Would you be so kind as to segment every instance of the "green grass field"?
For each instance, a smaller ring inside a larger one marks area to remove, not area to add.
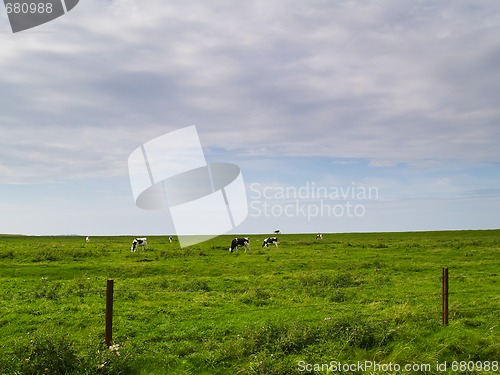
[[[201,244],[180,250],[177,242],[170,244],[166,237],[148,237],[149,251],[130,252],[131,237],[93,237],[88,244],[83,237],[48,237],[0,236],[0,374],[243,374],[426,374],[449,373],[472,374],[499,373],[500,349],[500,230],[480,231],[352,234],[325,234],[323,240],[315,240],[315,234],[281,234],[279,247],[260,248],[264,235],[250,235],[252,251],[229,254],[227,249],[233,236],[221,236]],[[106,279],[114,279],[113,343],[120,345],[107,349],[104,343]],[[449,267],[449,326],[441,326],[441,269]]]

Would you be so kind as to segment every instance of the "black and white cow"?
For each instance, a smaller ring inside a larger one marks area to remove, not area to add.
[[[173,242],[173,237],[171,236],[170,235],[168,239],[170,244],[171,243]]]
[[[135,252],[138,246],[141,246],[143,250],[146,249],[147,251],[148,247],[147,242],[147,238],[135,238],[132,243],[131,250],[131,252]]]
[[[267,246],[274,243],[277,248],[278,246],[278,238],[276,237],[269,237],[265,239],[264,239],[262,247],[269,247]]]
[[[322,239],[323,237],[321,233],[318,233],[316,236],[317,241],[318,239]]]
[[[274,234],[280,234],[281,233],[280,230],[276,230],[275,229]]]
[[[237,250],[239,246],[244,246],[245,248],[245,254],[247,249],[250,250],[249,242],[250,242],[249,238],[247,237],[245,238],[234,238],[231,243],[229,250],[231,253],[236,249]]]

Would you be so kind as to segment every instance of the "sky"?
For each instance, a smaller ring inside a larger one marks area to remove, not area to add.
[[[175,226],[169,211],[149,211],[136,207],[129,177],[128,158],[135,149],[158,136],[195,124],[207,162],[230,162],[240,167],[247,194],[248,216],[232,233],[270,233],[278,228],[283,233],[318,233],[483,229],[500,228],[500,1],[412,1],[255,0],[247,1],[82,0],[70,12],[46,24],[13,34],[5,10],[0,13],[0,233],[43,235],[72,234],[91,235],[175,235]]]

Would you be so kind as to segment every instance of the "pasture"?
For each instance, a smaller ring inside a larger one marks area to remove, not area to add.
[[[347,234],[325,234],[321,240],[315,240],[315,234],[279,234],[279,247],[260,248],[266,235],[249,235],[251,250],[245,254],[243,248],[230,255],[228,248],[234,236],[222,236],[181,250],[177,241],[169,244],[168,237],[148,237],[149,250],[130,253],[132,237],[91,237],[87,244],[84,237],[50,237],[0,236],[0,374],[327,374],[376,374],[497,373],[500,359],[500,230],[483,231]],[[113,348],[104,347],[105,288],[107,279],[114,279]],[[441,270],[444,266],[449,268],[449,326],[441,326]]]

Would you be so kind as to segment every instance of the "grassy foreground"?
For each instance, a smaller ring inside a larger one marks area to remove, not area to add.
[[[250,235],[252,251],[229,254],[227,249],[233,236],[222,236],[182,250],[176,241],[170,245],[166,237],[148,237],[149,251],[130,252],[131,237],[93,237],[88,244],[83,237],[42,237],[0,236],[0,374],[365,374],[425,374],[450,373],[471,374],[500,373],[500,230],[479,231],[355,234],[325,234],[323,240],[315,240],[314,234],[279,235],[280,247],[260,248],[264,235]],[[106,279],[115,281],[113,347],[103,346]],[[441,267],[449,267],[450,321],[447,327],[441,327]]]

